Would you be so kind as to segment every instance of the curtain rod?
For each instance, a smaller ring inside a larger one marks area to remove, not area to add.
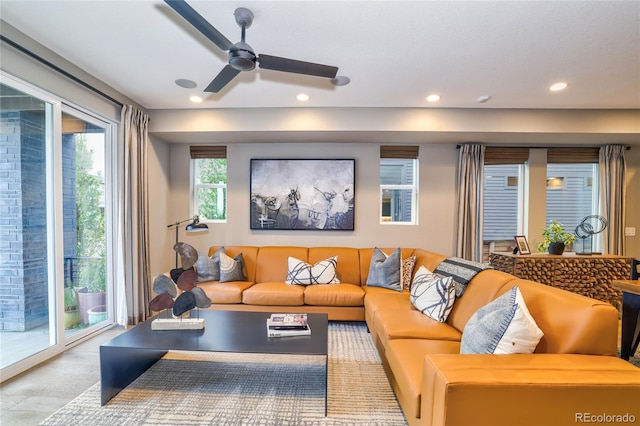
[[[0,35],[0,40],[8,44],[14,48],[61,74],[88,89],[99,95],[120,107],[123,108],[123,103],[110,96],[105,93],[82,80],[65,70],[17,43],[3,35]]]
[[[535,148],[544,149],[567,148],[579,148],[581,149],[593,147],[600,147],[612,144],[607,144],[605,145],[581,146],[574,145],[572,146],[530,146],[526,145],[518,146],[512,146],[492,145],[488,145],[488,147],[495,148],[518,148],[537,149]],[[632,146],[628,145],[623,145],[625,148],[625,150],[630,150]],[[462,145],[457,143],[456,149],[460,149]]]

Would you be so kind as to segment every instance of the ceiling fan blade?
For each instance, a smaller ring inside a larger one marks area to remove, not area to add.
[[[217,93],[224,87],[236,76],[241,72],[239,71],[229,65],[226,65],[222,70],[207,87],[204,91],[207,92]]]
[[[222,50],[227,51],[233,47],[233,43],[230,41],[215,28],[187,3],[183,0],[164,0],[167,4],[179,14],[195,28],[201,33],[215,44]]]
[[[313,63],[295,60],[279,57],[260,54],[257,59],[260,68],[268,69],[286,72],[302,74],[328,78],[335,78],[338,70],[337,67]]]

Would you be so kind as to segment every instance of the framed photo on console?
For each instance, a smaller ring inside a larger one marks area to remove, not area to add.
[[[516,245],[519,252],[523,255],[530,255],[531,253],[526,237],[527,236],[515,236]]]
[[[250,229],[255,230],[354,230],[355,170],[355,159],[252,159],[250,166]]]

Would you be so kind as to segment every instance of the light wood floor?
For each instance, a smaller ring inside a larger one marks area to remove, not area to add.
[[[99,365],[99,345],[112,339],[125,330],[121,326],[106,331],[66,351],[62,354],[24,373],[15,377],[0,385],[0,426],[26,426],[37,425],[97,382],[100,378]]]
[[[20,375],[0,385],[0,426],[26,426],[37,425],[97,382],[99,378],[99,346],[123,332],[124,328],[118,327],[107,331]]]

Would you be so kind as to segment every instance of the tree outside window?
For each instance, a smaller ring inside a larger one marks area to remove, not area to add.
[[[227,209],[227,158],[200,158],[193,160],[194,174],[193,186],[194,202],[194,214],[199,215],[200,220],[219,221],[226,221]]]

